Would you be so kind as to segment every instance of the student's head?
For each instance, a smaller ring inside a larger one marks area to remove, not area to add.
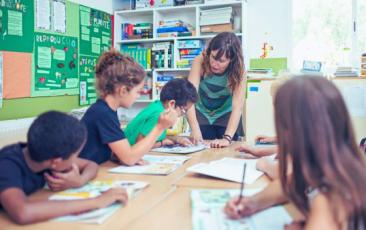
[[[144,84],[145,72],[143,68],[129,56],[123,55],[119,52],[115,50],[110,50],[110,51],[103,53],[100,57],[96,66],[95,72],[96,74],[96,86],[98,93],[101,98],[105,98],[109,95],[113,96],[120,106],[127,108],[129,108],[140,95],[140,92]]]
[[[309,201],[304,192],[310,188],[317,188],[329,195],[330,203],[337,204],[333,198],[338,199],[347,209],[348,214],[356,212],[366,208],[366,197],[361,194],[366,188],[365,160],[356,143],[350,118],[343,99],[339,91],[334,84],[322,77],[310,76],[296,76],[286,82],[279,88],[275,98],[275,122],[279,148],[280,179],[285,192],[296,205],[304,212],[309,211]]]
[[[233,33],[229,32],[222,32],[217,35],[210,41],[206,50],[204,53],[203,69],[205,74],[222,74],[226,72],[228,75],[228,85],[232,91],[238,86],[243,78],[244,70],[244,66],[242,48],[241,42],[239,38]]]
[[[198,96],[197,91],[193,84],[186,79],[181,79],[177,78],[170,81],[164,85],[160,94],[160,100],[164,105],[175,108],[179,110],[178,112],[181,116],[185,114],[188,109],[198,100]]]
[[[49,163],[51,169],[57,171],[63,171],[71,168],[71,165],[80,152],[86,141],[87,132],[85,126],[75,118],[64,113],[55,111],[50,111],[40,115],[31,125],[27,133],[28,151],[31,159],[36,162],[41,163]]]

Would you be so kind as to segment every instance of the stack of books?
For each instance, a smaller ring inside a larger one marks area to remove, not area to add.
[[[145,79],[144,86],[140,93],[139,101],[140,100],[148,100],[152,99],[152,79],[151,75],[148,75]]]
[[[200,20],[201,32],[204,33],[213,33],[228,32],[232,32],[233,30],[233,24],[234,12],[232,7],[221,7],[223,8],[219,8],[204,10],[202,10],[200,14]]]
[[[123,23],[121,28],[122,34],[121,38],[122,40],[135,39],[145,39],[152,38],[153,36],[153,27],[152,23],[136,23],[138,24]]]
[[[364,53],[363,55],[362,53],[361,60],[361,75],[362,77],[366,77],[366,53]]]
[[[247,77],[252,79],[255,78],[273,78],[273,73],[271,68],[254,68],[247,71]]]
[[[359,76],[358,71],[356,68],[346,66],[344,67],[338,67],[334,75],[336,76],[334,77],[357,77]]]
[[[157,29],[157,37],[161,38],[172,37],[192,36],[194,36],[195,35],[194,30],[191,25],[186,25],[183,21],[179,20],[161,20],[163,21],[159,21],[159,26]]]
[[[172,68],[173,66],[173,43],[169,42],[161,42],[157,43],[154,43],[152,47],[152,48],[151,64],[152,68]]]
[[[145,69],[151,69],[151,62],[152,64],[151,57],[151,52],[152,54],[151,48],[148,48],[142,47],[136,44],[131,44],[127,45],[123,45],[121,49],[121,53],[128,55],[134,59],[137,62]]]
[[[179,57],[180,57],[176,64],[178,68],[186,68],[191,67],[193,61],[195,57],[199,55],[202,51],[202,49],[203,45],[201,40],[180,40],[177,45],[179,52]]]

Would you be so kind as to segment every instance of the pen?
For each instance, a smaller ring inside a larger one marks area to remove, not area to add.
[[[243,172],[242,177],[241,186],[240,190],[239,199],[237,203],[239,205],[241,201],[243,196],[244,184],[246,169],[246,162],[244,162]]]

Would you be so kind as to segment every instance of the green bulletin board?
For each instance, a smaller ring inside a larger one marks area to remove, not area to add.
[[[0,0],[0,50],[22,52],[33,52],[34,31],[34,0]]]
[[[80,6],[80,54],[99,56],[103,51],[109,50],[112,45],[111,42],[112,25],[111,20],[111,15],[107,13],[93,9],[84,6]]]
[[[78,91],[79,84],[78,71],[78,39],[74,37],[43,33],[35,33],[34,64],[34,71],[33,88],[32,96],[51,96],[68,94],[71,95]]]
[[[88,56],[80,55],[80,64],[79,62],[80,70],[80,105],[86,105],[94,103],[96,101],[97,97],[95,89],[95,78],[94,76],[95,66],[97,62],[97,57]]]
[[[94,103],[97,98],[94,82],[95,81],[94,74],[94,69],[100,54],[110,49],[112,45],[112,28],[111,15],[107,13],[79,5],[80,37],[80,105],[86,105]]]

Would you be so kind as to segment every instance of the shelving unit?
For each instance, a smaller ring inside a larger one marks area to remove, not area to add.
[[[152,73],[152,92],[151,99],[139,99],[138,102],[150,102],[158,99],[158,95],[156,91],[156,82],[158,74],[168,74],[188,76],[190,68],[178,68],[176,62],[179,58],[178,41],[183,40],[194,40],[199,39],[205,43],[217,34],[205,34],[200,32],[200,19],[201,11],[204,10],[226,7],[232,7],[234,14],[234,27],[236,35],[240,37],[243,45],[244,53],[245,55],[247,49],[245,46],[247,39],[247,27],[245,18],[247,14],[247,4],[245,0],[237,1],[229,1],[223,0],[219,3],[209,3],[210,1],[205,0],[205,4],[163,7],[159,8],[148,8],[132,10],[119,11],[115,11],[114,16],[114,46],[117,50],[121,50],[123,46],[128,45],[136,44],[142,47],[151,48],[154,43],[163,42],[171,42],[173,45],[172,57],[174,61],[171,68],[152,68],[145,71]],[[174,37],[160,38],[157,34],[157,29],[161,20],[176,20],[178,19],[189,24],[195,29],[195,36],[179,37]],[[153,38],[145,39],[140,39],[122,40],[122,25],[125,23],[130,23],[134,24],[139,23],[152,23],[153,27]]]

